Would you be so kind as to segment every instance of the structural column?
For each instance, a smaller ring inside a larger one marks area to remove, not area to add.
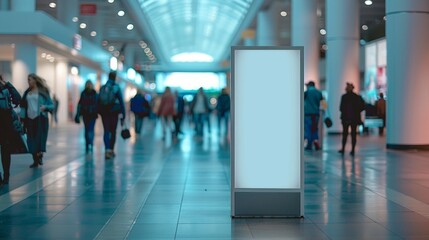
[[[73,22],[73,17],[78,17],[79,13],[79,4],[78,0],[69,0],[65,1],[56,1],[58,2],[57,7],[58,19],[65,25],[73,31],[78,33],[78,24],[77,22]]]
[[[354,83],[355,90],[358,94],[360,90],[359,77],[359,9],[360,5],[358,0],[326,0],[327,22],[327,69],[326,74],[328,97],[328,106],[331,117],[333,120],[333,126],[327,131],[330,133],[341,133],[342,131],[339,108],[341,96],[345,93],[346,82]]]
[[[388,148],[401,149],[429,149],[429,140],[428,127],[429,111],[426,106],[429,101],[429,49],[427,45],[429,41],[429,1],[423,0],[386,0],[386,13],[387,19],[386,23],[387,59],[387,74],[388,78],[387,99],[387,136],[386,140]]]
[[[36,0],[12,0],[11,3],[11,7],[12,11],[31,11],[29,12],[35,11],[36,7]]]
[[[313,81],[318,85],[319,79],[319,73],[318,69],[319,61],[319,33],[318,28],[317,5],[317,0],[292,0],[292,8],[291,12],[292,22],[292,46],[304,46],[304,82]]]
[[[260,46],[275,46],[276,44],[276,32],[275,34],[276,26],[275,22],[276,24],[275,18],[269,8],[265,10],[261,11],[257,14],[257,24],[256,37],[257,45]]]
[[[28,88],[27,76],[31,73],[36,73],[37,57],[37,48],[31,43],[20,43],[15,45],[15,58],[12,64],[12,81],[14,85],[20,93],[23,93],[26,88]]]

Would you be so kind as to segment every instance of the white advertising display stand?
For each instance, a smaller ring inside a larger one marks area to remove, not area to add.
[[[231,97],[232,101],[231,122],[231,198],[232,202],[231,213],[232,217],[303,217],[303,89],[303,47],[239,47],[232,47],[231,62]]]

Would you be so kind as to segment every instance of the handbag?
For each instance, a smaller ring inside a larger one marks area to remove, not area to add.
[[[130,131],[127,127],[126,124],[123,124],[123,128],[121,132],[121,137],[125,140],[131,137],[131,135]]]
[[[325,117],[324,120],[324,122],[327,128],[328,128],[332,127],[333,123],[330,117]]]
[[[11,111],[13,130],[13,134],[10,139],[12,143],[11,148],[11,154],[17,154],[28,153],[29,151],[28,145],[27,142],[27,136],[25,132],[25,130],[21,121],[17,113],[12,109]]]

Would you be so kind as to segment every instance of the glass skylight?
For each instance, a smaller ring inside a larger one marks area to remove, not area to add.
[[[154,33],[156,40],[166,58],[172,61],[201,62],[216,62],[220,60],[226,49],[230,47],[232,41],[240,26],[245,16],[252,4],[253,0],[139,0],[139,4],[150,25],[151,29]]]

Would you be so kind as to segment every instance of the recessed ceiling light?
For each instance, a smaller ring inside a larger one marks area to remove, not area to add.
[[[88,26],[84,23],[81,23],[80,26],[81,29],[84,29]]]
[[[127,27],[128,30],[132,30],[134,28],[133,24],[128,24]]]
[[[287,12],[286,11],[282,11],[281,10],[280,15],[284,17],[287,16]]]
[[[115,49],[114,46],[109,46],[108,49],[109,51],[113,51]]]
[[[52,2],[50,3],[49,4],[50,9],[51,8],[55,8],[56,7],[56,3]]]
[[[124,16],[125,14],[125,12],[121,10],[120,11],[119,10],[117,14],[119,15],[117,16]]]
[[[328,51],[328,47],[325,43],[323,46],[322,44],[322,49],[326,51],[327,49]]]
[[[108,0],[109,3],[113,3],[115,1],[113,0]]]
[[[97,35],[96,31],[91,31],[90,35],[93,37]]]
[[[108,45],[108,41],[104,40],[103,42],[102,40],[102,46],[107,46]]]
[[[368,31],[368,26],[366,25],[362,25],[362,29],[366,31],[367,29]]]
[[[325,29],[320,29],[320,34],[322,35],[326,35],[326,33],[327,33]]]
[[[78,22],[79,18],[77,17],[73,17],[72,20],[74,22]]]
[[[373,2],[371,1],[373,0],[365,0],[365,4],[369,6],[370,4],[371,6]]]

